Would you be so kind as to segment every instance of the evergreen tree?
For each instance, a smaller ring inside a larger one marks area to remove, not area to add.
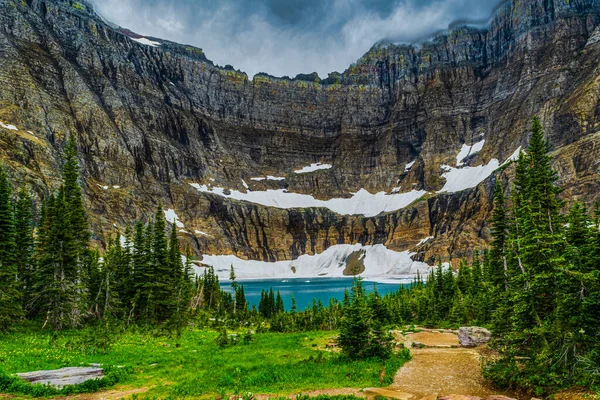
[[[44,326],[49,323],[58,330],[79,325],[86,316],[86,309],[88,308],[89,290],[84,284],[91,281],[90,277],[86,277],[87,270],[86,265],[90,265],[89,234],[87,218],[83,204],[81,188],[78,183],[79,175],[75,139],[72,135],[64,149],[63,184],[56,194],[49,196],[40,221],[34,258],[36,262],[35,282],[33,286],[35,295],[32,301],[34,308],[34,314],[41,313],[45,319]]]
[[[8,330],[22,314],[21,301],[21,294],[18,281],[18,268],[16,260],[15,224],[13,210],[11,185],[6,170],[0,166],[0,331]]]
[[[491,244],[490,261],[490,281],[493,286],[498,287],[502,287],[508,291],[508,266],[506,253],[506,249],[508,238],[509,229],[508,222],[508,216],[503,187],[499,180],[496,180],[496,184],[494,190],[494,196],[493,201],[494,207],[491,220],[493,240]]]
[[[153,270],[151,267],[150,252],[146,227],[139,220],[134,227],[134,233],[132,255],[132,262],[133,290],[134,294],[132,298],[130,308],[128,311],[128,322],[134,317],[148,317],[150,306],[148,303],[152,292]]]
[[[372,312],[367,303],[367,297],[362,286],[362,280],[359,278],[355,278],[352,289],[351,301],[350,306],[346,308],[345,312],[340,324],[340,328],[339,343],[343,354],[352,359],[361,359],[375,357],[384,359],[389,357],[391,353],[391,348],[392,338],[382,327],[380,323],[374,318]]]
[[[72,234],[76,244],[77,257],[82,257],[86,255],[88,250],[90,237],[89,226],[83,202],[82,192],[79,183],[79,166],[77,156],[77,148],[75,135],[71,134],[67,142],[64,152],[64,163],[62,171],[63,177],[64,195],[65,203],[68,209],[68,217],[70,228],[73,232]]]
[[[277,292],[274,311],[275,314],[279,313],[283,313],[285,310],[283,301],[279,290]]]
[[[31,198],[26,189],[22,187],[19,192],[15,208],[15,235],[16,253],[19,257],[16,257],[20,286],[22,293],[22,306],[23,310],[28,310],[33,296],[33,281],[35,274],[33,263],[34,240],[33,233],[33,206]]]
[[[175,281],[173,275],[173,267],[170,259],[168,241],[166,234],[166,222],[162,208],[162,205],[159,204],[154,217],[154,227],[152,243],[152,251],[154,272],[153,277],[154,282],[152,292],[154,309],[153,316],[157,322],[165,322],[173,312],[176,307],[173,293]]]
[[[230,270],[230,278],[231,286],[233,290],[234,301],[233,306],[233,313],[235,314],[237,311],[237,297],[238,284],[237,286],[235,271],[233,265],[231,265]]]

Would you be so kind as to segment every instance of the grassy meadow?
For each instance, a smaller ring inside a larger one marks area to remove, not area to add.
[[[97,363],[106,366],[124,366],[129,372],[118,383],[118,388],[147,388],[138,398],[213,398],[244,393],[284,395],[319,389],[376,387],[388,385],[397,370],[408,358],[408,352],[402,352],[386,362],[374,360],[350,361],[333,352],[325,350],[325,345],[335,337],[336,332],[272,333],[254,334],[249,344],[240,339],[239,344],[221,347],[216,344],[217,332],[193,328],[185,330],[180,337],[163,336],[147,332],[125,331],[113,337],[105,355],[103,343],[96,332],[89,329],[56,333],[29,326],[0,337],[0,370],[6,374],[92,364]],[[379,378],[383,369],[386,377]]]

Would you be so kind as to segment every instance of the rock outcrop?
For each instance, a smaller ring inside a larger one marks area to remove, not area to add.
[[[0,122],[15,129],[0,128],[0,160],[41,196],[56,188],[61,161],[59,155],[67,134],[78,135],[84,187],[96,241],[102,243],[136,219],[149,217],[159,201],[180,217],[182,238],[196,253],[227,254],[268,261],[287,260],[302,254],[317,254],[334,244],[384,244],[392,250],[414,250],[416,259],[432,262],[465,257],[490,239],[484,221],[489,217],[493,178],[508,179],[512,167],[502,168],[474,187],[438,194],[445,184],[444,171],[463,163],[465,168],[501,163],[527,142],[528,123],[534,114],[540,115],[553,147],[566,199],[600,200],[600,0],[514,0],[501,3],[485,29],[460,25],[415,46],[376,45],[349,69],[320,82],[313,74],[288,80],[259,74],[252,79],[238,70],[216,67],[199,49],[153,38],[144,44],[135,40],[140,36],[103,21],[84,0],[1,0],[0,5]],[[363,188],[372,193],[422,190],[429,193],[405,208],[371,217],[338,214],[323,208],[284,209],[227,199],[222,196],[198,192],[189,183],[210,185],[240,192],[284,189],[291,193],[310,194],[317,199],[346,198]],[[328,163],[333,167],[300,174],[293,172],[315,163]],[[480,152],[467,151],[464,160],[457,160],[458,152],[484,139]]]
[[[38,384],[47,385],[59,388],[70,385],[77,385],[90,380],[104,378],[104,369],[97,367],[68,367],[55,370],[47,370],[16,374],[18,377],[33,384]]]
[[[485,328],[477,327],[460,327],[458,333],[458,337],[461,347],[476,347],[480,345],[484,344],[490,341],[491,337],[491,332]]]

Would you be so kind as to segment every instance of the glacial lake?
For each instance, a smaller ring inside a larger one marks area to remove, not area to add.
[[[258,308],[262,290],[268,291],[271,287],[275,293],[279,290],[283,300],[286,310],[291,309],[291,299],[293,294],[295,298],[298,311],[303,310],[310,305],[311,307],[313,299],[320,300],[326,307],[332,297],[341,302],[343,299],[345,289],[351,290],[353,278],[282,278],[280,279],[250,280],[239,280],[237,283],[244,286],[245,295],[250,307],[254,305]],[[368,291],[373,291],[375,284],[379,293],[382,294],[397,291],[401,285],[408,286],[404,281],[393,282],[392,280],[386,280],[386,282],[379,282],[363,281],[363,287]],[[221,281],[221,289],[233,294],[233,290],[229,281]]]

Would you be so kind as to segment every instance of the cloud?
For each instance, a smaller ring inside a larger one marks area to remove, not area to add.
[[[481,20],[489,17],[496,0],[124,0],[91,0],[99,13],[112,22],[141,34],[193,45],[203,49],[208,58],[220,65],[230,64],[252,76],[259,72],[266,72],[278,76],[317,72],[322,77],[333,71],[342,71],[359,58],[374,44],[382,40],[397,42],[412,42],[445,28],[453,21],[459,19]]]

